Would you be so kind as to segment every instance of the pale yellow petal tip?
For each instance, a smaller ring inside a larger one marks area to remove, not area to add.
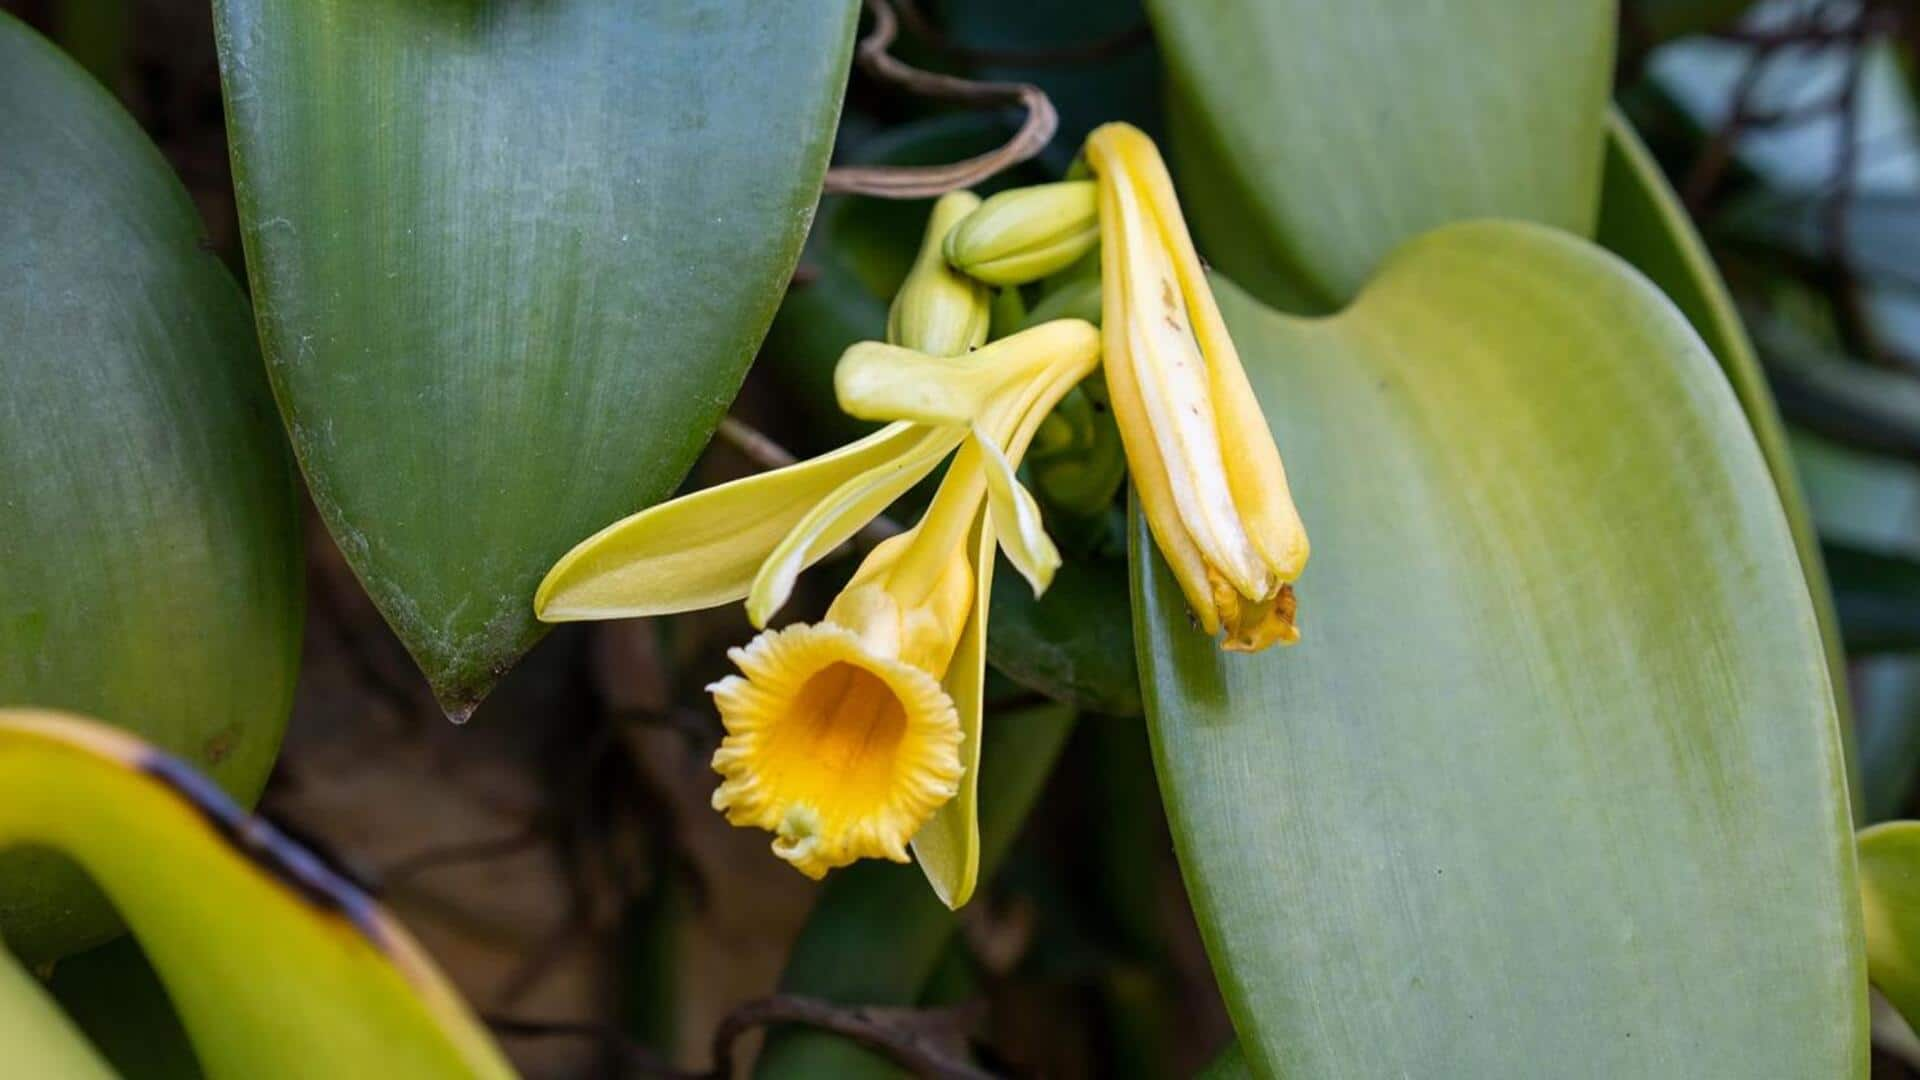
[[[722,779],[712,802],[735,825],[774,832],[773,853],[813,879],[863,857],[906,862],[908,840],[957,792],[963,771],[958,749],[962,738],[955,706],[935,679],[921,669],[868,652],[857,635],[838,624],[800,624],[764,634],[730,654],[743,673],[710,686],[727,733],[712,761]]]
[[[951,910],[957,911],[969,902],[975,890],[976,880],[975,874],[970,871],[964,879],[950,888],[931,873],[927,874],[928,883],[938,899]]]

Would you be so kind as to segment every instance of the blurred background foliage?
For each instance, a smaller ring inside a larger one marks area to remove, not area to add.
[[[923,1006],[928,1039],[972,1039],[983,1063],[1019,1076],[1190,1076],[1231,1038],[1180,884],[1137,711],[1119,517],[1111,504],[1079,514],[1050,505],[1068,561],[1054,590],[1038,605],[1003,572],[993,607],[997,700],[985,828],[992,883],[958,919],[931,900],[912,869],[863,865],[818,888],[765,856],[762,836],[731,830],[705,808],[718,727],[702,691],[748,628],[735,610],[555,632],[462,730],[450,727],[310,511],[308,639],[293,724],[262,808],[396,908],[533,1076],[644,1075],[664,1061],[703,1065],[715,1026],[740,1003],[779,988],[865,1005]],[[1616,97],[1687,204],[1736,296],[1785,419],[1831,571],[1846,641],[1868,820],[1915,815],[1920,767],[1920,7],[1907,0],[1624,0]],[[1052,150],[1004,183],[1062,176],[1087,129],[1113,118],[1161,132],[1162,70],[1138,0],[931,0],[904,5],[903,59],[935,70],[1039,82],[1061,108],[1062,131]],[[887,301],[913,254],[927,205],[828,198],[735,414],[801,455],[838,443],[853,429],[831,404],[830,367],[846,343],[881,335]],[[199,205],[213,246],[238,270],[241,262],[209,16],[204,0],[0,0],[65,47],[115,92],[161,147]],[[837,162],[948,161],[1002,141],[1018,117],[945,111],[854,74],[835,152]],[[137,991],[138,951],[123,942],[67,963],[55,984],[81,1022],[146,1010],[140,1073],[187,1075],[192,1063],[154,1051],[169,1038],[163,999]],[[784,1029],[758,1063],[766,1075],[849,1075],[886,1069],[852,1042]],[[1920,1044],[1891,1024],[1876,1026],[1876,1075],[1919,1075]],[[851,566],[844,560],[807,579],[795,614],[817,615]],[[754,467],[721,439],[688,483],[702,486]]]

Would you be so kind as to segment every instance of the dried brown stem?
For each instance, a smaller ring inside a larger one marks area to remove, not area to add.
[[[857,194],[894,199],[928,198],[978,184],[1043,152],[1058,128],[1058,115],[1048,96],[1034,84],[978,81],[917,69],[898,60],[888,50],[898,33],[898,19],[886,0],[866,0],[865,5],[872,18],[872,28],[858,46],[856,57],[862,68],[875,78],[915,94],[979,108],[1019,104],[1026,110],[1026,119],[1011,139],[996,149],[961,161],[937,166],[839,166],[828,170],[823,190],[830,194]]]

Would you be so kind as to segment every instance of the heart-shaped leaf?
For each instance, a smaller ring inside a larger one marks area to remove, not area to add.
[[[1315,550],[1298,586],[1303,643],[1249,657],[1227,654],[1190,626],[1178,587],[1157,556],[1136,558],[1137,636],[1161,782],[1190,894],[1245,1052],[1259,1072],[1293,1077],[1401,1075],[1537,1076],[1541,1068],[1600,1076],[1854,1075],[1865,1066],[1865,1007],[1846,792],[1826,664],[1789,533],[1764,462],[1712,356],[1670,302],[1616,258],[1556,230],[1492,221],[1447,227],[1406,245],[1348,311],[1321,321],[1279,315],[1223,282],[1220,302],[1279,442]]]
[[[1172,81],[1174,157],[1203,251],[1268,302],[1324,311],[1347,301],[1399,243],[1446,222],[1477,217],[1520,218],[1590,234],[1599,191],[1601,136],[1612,66],[1614,5],[1606,0],[1493,0],[1411,5],[1401,0],[1267,0],[1151,0],[1148,5]]]
[[[10,16],[0,15],[0,496],[0,703],[78,708],[131,729],[206,769],[239,799],[254,799],[274,762],[291,701],[300,648],[301,561],[296,488],[259,360],[245,300],[220,260],[203,246],[203,226],[187,194],[139,127],[89,75]],[[0,936],[30,960],[48,959],[105,939],[117,926],[107,905],[70,864],[41,852],[0,856]]]
[[[1812,515],[1807,505],[1769,383],[1726,285],[1675,192],[1625,116],[1616,108],[1609,114],[1602,198],[1595,239],[1649,276],[1682,311],[1714,354],[1737,397],[1772,476],[1795,543],[1822,634],[1851,777],[1856,757],[1851,746],[1853,726],[1846,682],[1846,659],[1832,592]]]
[[[593,0],[498,4],[410,0],[219,0],[215,7],[237,195],[268,367],[315,502],[349,562],[426,673],[449,714],[462,718],[541,632],[530,603],[542,574],[579,539],[674,490],[737,388],[791,272],[819,189],[845,80],[856,6],[851,0],[796,5],[727,0],[664,4]]]

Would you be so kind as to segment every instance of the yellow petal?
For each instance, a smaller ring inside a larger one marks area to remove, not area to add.
[[[969,541],[974,564],[975,595],[965,628],[942,684],[955,710],[960,732],[959,757],[962,771],[955,796],[941,806],[911,840],[914,853],[933,891],[947,907],[957,909],[969,901],[976,887],[979,865],[978,782],[983,721],[986,631],[994,561],[995,538],[992,524],[982,514]]]
[[[883,465],[853,477],[813,507],[769,555],[759,569],[747,598],[747,613],[755,628],[762,628],[787,600],[800,573],[848,539],[933,470],[966,436],[960,427],[922,428],[920,443]]]
[[[865,420],[910,420],[931,424],[968,424],[982,417],[989,401],[1006,388],[1031,379],[1065,357],[1098,357],[1099,332],[1082,320],[1064,319],[1051,321],[997,341],[962,357],[940,357],[874,342],[857,343],[845,352],[835,371],[836,394],[843,411]]]
[[[1054,332],[1039,340],[1047,344],[1048,363],[1004,387],[981,406],[974,427],[1006,452],[1009,469],[1016,466],[1048,412],[1098,364],[1098,333],[1088,324],[1074,320],[1062,320],[1025,332],[1030,335],[1051,328]],[[946,562],[971,533],[983,498],[987,497],[987,463],[979,439],[963,443],[916,532],[919,538],[891,570],[893,586],[906,594],[926,590],[945,572]]]
[[[659,615],[716,606],[745,598],[762,563],[819,502],[857,476],[886,466],[921,446],[925,431],[901,422],[820,457],[697,492],[645,510],[606,527],[571,550],[550,571],[535,596],[536,615],[549,622]],[[864,522],[848,527],[835,543],[856,531]]]
[[[985,469],[989,508],[995,532],[1010,561],[1039,597],[1047,589],[1061,561],[1060,554],[1045,530],[1040,509],[1032,494],[1020,483],[1008,459],[992,441],[976,432],[975,437]]]
[[[727,733],[712,763],[723,779],[712,799],[732,824],[773,831],[773,852],[813,878],[863,857],[907,861],[906,844],[939,806],[953,797],[961,778],[960,727],[952,703],[932,674],[870,650],[852,629],[825,621],[767,632],[729,655],[742,671],[711,686]]]

